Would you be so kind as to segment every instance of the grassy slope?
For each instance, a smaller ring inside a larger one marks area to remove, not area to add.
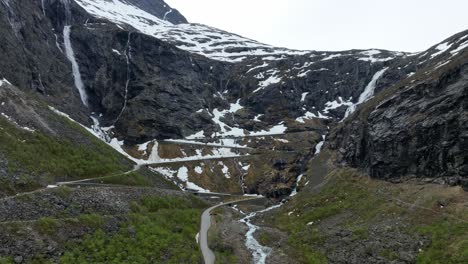
[[[359,172],[349,169],[334,170],[327,176],[328,182],[319,193],[305,190],[294,198],[273,218],[269,219],[271,224],[290,234],[288,244],[293,251],[293,255],[300,263],[327,263],[327,252],[322,245],[331,235],[325,229],[331,225],[351,232],[355,243],[365,242],[369,237],[372,228],[391,219],[405,223],[402,227],[398,227],[398,231],[411,235],[424,234],[432,240],[428,247],[422,248],[417,258],[417,263],[468,263],[468,212],[462,208],[467,202],[467,194],[459,188],[454,188],[430,185],[422,187],[409,184],[395,185],[389,183],[371,180],[361,177]],[[389,249],[382,249],[378,254],[389,261],[398,259],[397,253]],[[447,206],[442,208],[437,204],[444,200]]]
[[[0,152],[8,161],[8,173],[20,175],[19,180],[2,179],[1,189],[6,193],[12,194],[18,192],[32,190],[38,188],[46,183],[53,183],[57,179],[73,179],[97,177],[127,170],[130,166],[123,161],[123,157],[118,153],[102,142],[91,135],[85,130],[79,126],[61,117],[57,117],[70,129],[74,130],[92,143],[87,145],[72,142],[72,140],[64,137],[53,136],[37,131],[33,133],[21,129],[0,116]]]

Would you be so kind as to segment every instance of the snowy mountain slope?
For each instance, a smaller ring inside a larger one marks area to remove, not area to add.
[[[118,24],[130,26],[141,32],[175,44],[179,48],[203,55],[216,60],[235,62],[239,62],[250,56],[261,56],[302,55],[309,53],[308,51],[297,51],[280,48],[275,48],[271,46],[211,27],[199,24],[174,24],[169,21],[160,18],[129,2],[122,0],[103,1],[87,0],[74,0],[91,14],[96,17],[106,19]]]

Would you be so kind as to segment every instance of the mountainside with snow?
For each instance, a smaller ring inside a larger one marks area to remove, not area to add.
[[[137,145],[169,139],[200,140],[206,141],[215,138],[271,135],[312,130],[324,135],[329,132],[322,130],[350,116],[357,108],[383,89],[411,77],[420,70],[428,67],[441,68],[463,52],[468,44],[467,33],[463,32],[421,53],[413,54],[380,50],[354,50],[338,52],[298,51],[274,47],[208,26],[188,23],[178,12],[162,1],[133,1],[115,0],[109,1],[77,0],[45,1],[2,2],[3,59],[0,63],[0,73],[3,78],[23,90],[33,90],[50,105],[68,114],[75,120],[93,129],[113,146],[125,154]],[[44,37],[33,38],[40,34]]]
[[[319,259],[322,253],[307,246],[323,250],[329,262],[342,263],[347,259],[354,263],[387,263],[394,255],[384,250],[398,248],[398,259],[406,263],[415,263],[420,247],[429,247],[424,235],[411,236],[399,229],[400,218],[390,223],[382,217],[371,228],[354,225],[361,220],[367,223],[367,211],[384,216],[389,206],[399,214],[411,218],[401,225],[409,227],[414,211],[404,213],[383,202],[394,198],[374,198],[389,189],[400,203],[419,184],[435,183],[468,188],[467,95],[468,31],[461,32],[419,53],[374,49],[333,52],[308,50],[304,51],[275,47],[206,25],[189,23],[185,17],[162,0],[0,0],[0,219],[6,227],[0,226],[0,231],[9,235],[0,239],[6,250],[0,248],[0,264],[3,256],[17,263],[46,259],[57,261],[71,257],[67,240],[80,244],[83,238],[101,226],[106,234],[115,234],[121,224],[126,227],[123,236],[136,237],[149,230],[134,230],[133,221],[145,222],[160,213],[159,203],[165,204],[163,210],[199,208],[204,206],[188,194],[194,192],[213,204],[225,194],[236,196],[262,195],[269,200],[264,207],[254,204],[223,213],[226,218],[216,224],[221,241],[230,245],[218,249],[217,256],[227,263],[234,263],[235,256],[260,263],[302,263]],[[440,201],[428,210],[433,213],[452,201],[462,201],[463,189],[449,194],[430,184]],[[200,262],[199,256],[188,256],[175,246],[172,251],[161,251],[161,262],[172,260],[176,263]],[[363,192],[355,175],[367,175],[392,182],[404,182],[404,191],[383,183],[366,182]],[[7,224],[18,221],[33,230],[34,236],[14,233]],[[60,238],[50,236],[50,227],[66,229],[71,222],[80,226]],[[258,237],[253,234],[262,228],[253,220],[264,215],[271,228]],[[172,201],[144,199],[149,195],[176,197]],[[85,261],[106,262],[93,253]],[[200,212],[193,210],[176,219],[183,220],[191,214],[198,216]],[[190,244],[185,236],[195,237],[194,230],[185,231],[183,240]],[[236,217],[242,220],[244,230],[233,224]],[[66,217],[67,221],[56,223],[49,217]],[[387,236],[387,224],[399,231]],[[337,230],[336,222],[353,230]],[[144,215],[140,220],[127,215],[133,213]],[[191,220],[183,226],[198,226],[198,222]],[[428,211],[426,204],[417,204],[419,209]],[[294,241],[285,239],[285,234],[295,237]],[[198,247],[189,251],[196,255]]]

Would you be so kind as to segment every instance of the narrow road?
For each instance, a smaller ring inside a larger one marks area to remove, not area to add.
[[[208,231],[211,225],[211,212],[215,209],[222,206],[228,205],[245,201],[261,199],[265,197],[251,197],[232,201],[218,204],[209,208],[204,211],[201,217],[201,223],[199,235],[199,240],[200,248],[202,252],[205,264],[214,264],[215,260],[215,256],[213,252],[208,245]]]
[[[25,196],[33,194],[38,193],[61,186],[71,185],[88,182],[88,181],[104,179],[114,177],[118,175],[126,175],[139,170],[144,165],[138,164],[136,164],[132,169],[126,172],[113,174],[111,175],[96,178],[92,178],[79,180],[63,182],[57,182],[54,184],[48,185],[47,187],[28,192],[18,193],[14,195],[1,198],[0,197],[0,202],[9,200],[21,196]]]

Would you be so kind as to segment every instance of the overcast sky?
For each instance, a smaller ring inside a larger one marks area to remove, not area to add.
[[[206,24],[272,45],[296,49],[317,50],[336,50],[377,48],[402,51],[422,51],[452,35],[468,28],[468,0],[305,0],[165,0],[173,7],[179,10],[189,21]]]

